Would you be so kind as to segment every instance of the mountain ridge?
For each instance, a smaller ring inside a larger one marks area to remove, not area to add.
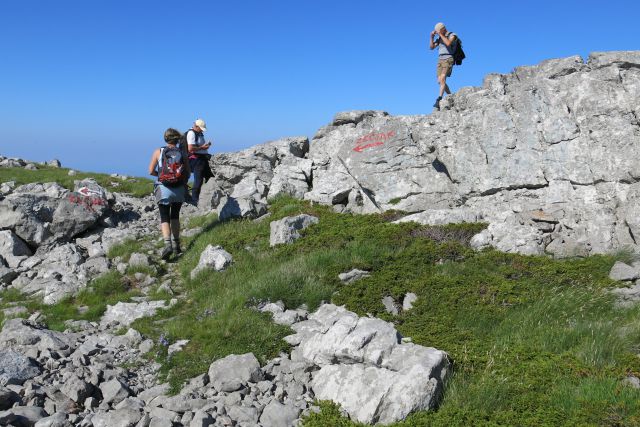
[[[216,176],[208,188],[212,207],[231,216],[257,216],[253,207],[266,205],[268,199],[281,193],[332,206],[338,211],[360,213],[379,212],[394,209],[416,214],[411,219],[427,224],[485,221],[491,226],[473,241],[476,247],[492,246],[504,251],[531,254],[551,253],[559,257],[603,253],[628,246],[638,247],[634,237],[640,235],[640,224],[635,201],[639,198],[640,112],[640,51],[622,52],[593,52],[585,62],[580,56],[548,60],[537,65],[518,67],[510,74],[487,74],[481,87],[466,87],[441,101],[442,110],[426,116],[392,116],[382,111],[357,111],[338,113],[328,125],[319,129],[310,142],[303,137],[287,138],[236,152],[214,155],[210,162]],[[222,196],[226,204],[233,198],[234,209],[219,205]]]

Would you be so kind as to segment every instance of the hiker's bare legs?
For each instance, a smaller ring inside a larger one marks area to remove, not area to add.
[[[162,222],[161,225],[161,229],[162,235],[164,240],[170,239],[171,234],[171,230],[169,222]]]
[[[179,219],[172,219],[170,225],[172,236],[173,234],[174,241],[179,241],[180,239],[180,223]]]
[[[442,74],[438,76],[438,81],[440,85],[439,97],[442,98],[444,93],[451,94],[451,92],[447,84],[446,83],[446,74]]]

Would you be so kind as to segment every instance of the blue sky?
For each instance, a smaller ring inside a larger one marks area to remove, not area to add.
[[[65,166],[83,170],[144,176],[152,150],[163,144],[162,135],[167,126],[187,130],[197,116],[206,119],[213,152],[234,151],[283,136],[313,135],[318,128],[328,123],[336,112],[357,109],[382,109],[394,114],[429,114],[437,91],[435,79],[436,53],[428,50],[428,34],[439,20],[461,36],[467,57],[462,67],[456,67],[450,82],[451,89],[480,84],[487,73],[511,71],[515,66],[535,64],[545,59],[606,50],[634,50],[640,48],[640,1],[441,1],[303,1],[159,1],[112,0],[56,1],[9,0],[0,2],[0,155],[43,161],[58,157]]]

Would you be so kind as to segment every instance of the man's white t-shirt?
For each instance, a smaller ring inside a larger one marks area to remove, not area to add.
[[[196,139],[196,132],[192,130],[188,130],[190,131],[187,131],[187,144],[190,145],[194,145],[198,147],[204,145],[206,142],[203,135],[201,134],[200,133]],[[208,154],[208,153],[207,149],[203,149],[201,150],[197,150],[192,153],[199,154]]]

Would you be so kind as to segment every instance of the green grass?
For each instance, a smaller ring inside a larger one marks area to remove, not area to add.
[[[6,308],[10,302],[15,302],[26,307],[29,311],[26,316],[37,311],[43,314],[47,326],[51,329],[61,331],[66,330],[65,321],[72,319],[76,320],[99,321],[106,309],[106,305],[112,305],[120,301],[127,301],[133,296],[141,295],[133,282],[128,276],[123,276],[116,271],[111,271],[92,280],[89,286],[74,297],[69,297],[54,305],[44,305],[40,299],[28,298],[14,290],[7,290],[0,293],[0,309]],[[78,311],[78,307],[88,307],[84,314]]]
[[[206,226],[214,223],[217,219],[217,213],[211,213],[207,215],[193,217],[189,218],[186,222],[186,227],[183,227],[189,229],[199,227],[206,227]]]
[[[153,181],[149,179],[137,177],[130,177],[125,180],[118,178],[113,178],[106,174],[79,172],[74,176],[68,176],[69,169],[65,168],[56,168],[48,166],[37,165],[38,169],[33,171],[22,168],[0,168],[0,182],[14,181],[18,185],[37,182],[55,182],[68,189],[73,190],[74,186],[74,180],[81,180],[87,178],[93,178],[102,186],[107,190],[122,193],[127,193],[137,197],[143,197],[151,194],[153,189]]]
[[[107,255],[108,258],[113,259],[119,256],[124,262],[128,262],[128,261],[132,253],[143,253],[144,249],[145,241],[140,239],[127,239],[121,243],[113,246],[108,250]]]
[[[626,375],[640,375],[640,308],[616,309],[607,289],[616,285],[607,275],[616,259],[629,259],[629,253],[564,260],[502,253],[491,250],[476,252],[469,248],[468,240],[486,224],[464,224],[439,227],[422,226],[414,223],[390,224],[395,215],[338,215],[330,209],[281,197],[272,203],[270,220],[258,222],[247,220],[219,223],[214,215],[193,221],[204,231],[184,241],[185,253],[177,262],[184,299],[170,309],[138,321],[132,326],[156,340],[162,335],[172,343],[179,339],[191,340],[184,350],[167,359],[165,348],[155,349],[163,371],[176,392],[185,380],[205,372],[212,361],[232,353],[252,352],[263,362],[289,348],[281,339],[292,331],[272,323],[270,317],[251,308],[259,301],[283,299],[288,309],[305,303],[312,311],[323,301],[331,301],[364,316],[367,312],[393,323],[403,336],[411,337],[415,343],[447,350],[454,364],[441,406],[436,411],[415,413],[395,426],[640,426],[640,392],[621,384]],[[293,244],[269,247],[269,221],[301,213],[317,215],[321,221],[303,232],[303,238]],[[192,280],[189,275],[207,244],[221,245],[234,256],[234,264],[222,273],[204,272]],[[321,412],[305,418],[305,426],[359,426],[342,416],[334,404],[321,403]],[[95,304],[97,314],[108,298],[124,298],[136,289],[117,288],[114,275],[100,298],[90,302],[84,294],[68,304]],[[396,316],[386,313],[380,300],[388,295],[400,302],[408,291],[419,295],[413,309]],[[371,276],[344,287],[336,275],[352,268],[371,270]],[[126,257],[134,248],[117,248],[119,256]]]
[[[161,356],[162,368],[176,391],[186,379],[204,372],[212,361],[227,354],[253,352],[262,362],[288,348],[281,338],[291,332],[250,307],[260,301],[282,299],[289,309],[305,304],[312,310],[325,300],[340,304],[362,315],[369,313],[394,323],[400,332],[416,343],[448,350],[455,367],[446,388],[444,400],[437,411],[416,413],[396,426],[519,425],[634,425],[640,414],[640,393],[620,384],[627,374],[640,374],[640,361],[634,354],[640,342],[639,309],[616,310],[606,289],[615,285],[607,276],[616,256],[596,256],[584,259],[556,260],[546,257],[529,257],[492,251],[474,252],[467,243],[485,224],[464,224],[432,228],[412,223],[390,224],[388,215],[339,215],[326,208],[284,198],[274,201],[268,222],[238,221],[220,223],[213,217],[198,220],[204,232],[186,242],[187,251],[178,264],[188,299],[168,311],[137,322],[134,326],[149,336],[191,340],[184,350],[169,360]],[[269,221],[304,212],[320,217],[320,223],[304,231],[302,239],[292,244],[269,248]],[[220,244],[234,256],[234,264],[222,273],[202,273],[192,281],[188,275],[198,261],[200,252],[209,244]],[[305,419],[306,426],[357,425],[344,418],[333,404],[321,404],[322,411]],[[386,313],[380,299],[388,294],[398,301],[409,291],[419,295],[413,310],[396,316]],[[336,275],[351,268],[371,269],[371,276],[344,287]]]
[[[40,298],[29,298],[14,289],[10,289],[0,292],[0,324],[4,321],[4,315],[1,310],[10,307],[14,304],[25,306],[29,311],[21,317],[25,317],[37,311],[43,314],[46,323],[49,328],[61,331],[66,329],[65,322],[69,320],[76,320],[99,321],[106,309],[107,305],[113,305],[120,301],[127,302],[132,297],[141,295],[139,284],[134,277],[135,273],[143,273],[147,275],[157,277],[167,272],[163,267],[129,266],[125,275],[113,270],[95,278],[76,296],[67,298],[54,305],[45,305]],[[133,252],[144,252],[148,244],[147,239],[141,240],[128,240],[111,248],[108,255],[110,258],[121,257],[126,261]],[[153,292],[152,296],[156,299],[167,299],[171,297],[163,292]],[[88,309],[84,313],[79,311],[80,306]]]

